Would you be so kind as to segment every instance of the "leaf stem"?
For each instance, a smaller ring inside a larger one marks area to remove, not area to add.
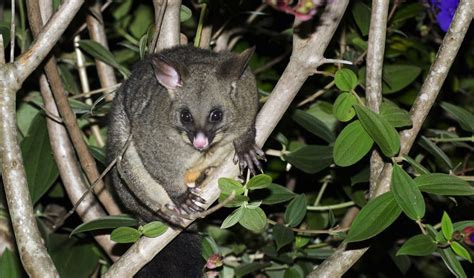
[[[322,211],[338,209],[343,208],[350,207],[355,205],[355,202],[351,201],[350,201],[342,203],[333,205],[321,206],[307,206],[307,210],[312,211]]]
[[[434,142],[436,143],[439,142],[474,142],[474,134],[473,136],[467,137],[448,138],[427,138]]]
[[[203,26],[204,24],[204,19],[207,9],[207,3],[202,3],[201,6],[200,16],[196,33],[194,44],[195,47],[199,47],[200,45],[201,38]]]

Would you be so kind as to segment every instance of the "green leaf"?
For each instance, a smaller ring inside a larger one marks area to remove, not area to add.
[[[134,228],[128,227],[119,227],[115,229],[111,232],[110,239],[115,242],[120,243],[131,243],[135,242],[139,239],[142,234],[140,231]]]
[[[335,82],[336,85],[338,89],[345,92],[349,92],[356,88],[358,84],[358,79],[356,75],[352,70],[345,68],[344,68],[337,71],[334,78]]]
[[[443,102],[440,104],[443,109],[448,112],[448,114],[456,120],[464,130],[471,132],[474,132],[474,114],[463,108],[446,102]]]
[[[413,167],[416,172],[416,173],[424,175],[424,174],[428,174],[430,173],[428,169],[427,169],[422,165],[418,162],[407,155],[404,155],[403,158],[406,161]]]
[[[394,127],[389,124],[386,120],[379,115],[367,108],[359,105],[355,105],[356,112],[364,128],[367,132],[377,144],[380,148],[384,155],[388,157],[392,157],[398,153],[400,149],[400,139],[398,134]]]
[[[284,273],[283,278],[302,278],[306,277],[304,274],[304,272],[300,266],[299,265],[295,265],[291,267],[286,269]]]
[[[407,5],[400,6],[395,13],[392,19],[391,20],[392,28],[394,29],[398,29],[408,20],[413,18],[417,16],[423,11],[425,7],[420,3],[416,3],[408,4],[407,2]]]
[[[304,218],[306,214],[307,207],[306,199],[304,194],[303,194],[296,196],[289,204],[284,215],[284,220],[287,225],[291,227],[295,227],[299,225]]]
[[[297,168],[307,173],[312,174],[316,173],[330,166],[333,161],[332,156],[332,146],[306,145],[292,152],[283,155],[283,158]]]
[[[22,277],[20,263],[16,254],[11,251],[7,248],[3,249],[3,253],[0,257],[0,277],[16,278],[20,278]]]
[[[279,203],[285,202],[295,197],[295,193],[280,185],[273,183],[264,189],[270,193],[262,199],[262,203],[267,205],[271,205]]]
[[[343,167],[349,166],[354,164],[364,157],[370,150],[372,148],[374,141],[362,126],[360,121],[356,120],[345,127],[341,132],[337,138],[335,143],[334,148],[333,154],[336,165]]]
[[[239,222],[243,215],[243,207],[240,207],[235,210],[229,215],[226,218],[222,223],[220,228],[223,229],[225,229],[233,226],[237,223]]]
[[[10,43],[10,26],[8,23],[4,22],[0,22],[0,34],[2,35],[3,39],[3,45],[6,46]]]
[[[142,226],[141,229],[142,232],[144,236],[152,238],[157,237],[165,233],[168,228],[168,226],[162,222],[158,221],[153,221]]]
[[[454,241],[452,242],[451,242],[450,246],[455,253],[461,257],[472,263],[472,259],[468,250],[459,243],[459,242]]]
[[[126,68],[119,64],[115,58],[112,53],[99,43],[95,41],[89,40],[82,40],[78,42],[81,49],[88,53],[90,55],[104,62],[120,71],[124,77],[130,76],[130,71]]]
[[[445,249],[438,248],[438,251],[447,267],[456,277],[461,278],[465,278],[467,277],[461,265],[453,251],[453,250],[445,248]]]
[[[392,192],[387,192],[369,201],[366,206],[363,207],[355,219],[353,223],[346,239],[347,242],[355,242],[368,239],[380,233],[388,227],[398,218],[401,213],[401,209],[400,208],[395,200]]]
[[[407,240],[401,247],[397,253],[397,256],[403,255],[418,256],[427,256],[432,254],[437,248],[436,243],[432,238],[428,236],[423,234],[418,235],[414,236]]]
[[[335,139],[333,132],[320,120],[311,114],[301,110],[297,110],[292,114],[292,119],[304,128],[310,132],[324,140],[329,143],[333,142]]]
[[[384,65],[383,70],[383,75],[382,94],[389,94],[397,92],[401,90],[411,84],[418,76],[421,72],[421,68],[417,66],[409,65],[400,65],[397,64],[393,65]],[[359,72],[359,78],[363,83],[365,80],[366,72],[366,68],[362,68]]]
[[[127,15],[130,11],[133,1],[134,0],[125,0],[121,2],[121,3],[117,8],[113,10],[112,14],[115,19],[120,19]]]
[[[280,224],[276,224],[273,228],[273,237],[275,241],[276,245],[277,251],[281,249],[283,247],[293,242],[294,238],[294,232],[290,229]]]
[[[260,189],[262,189],[268,187],[272,182],[272,178],[268,175],[264,174],[260,174],[258,175],[253,177],[249,180],[247,184],[247,188],[251,190]]]
[[[396,128],[399,127],[411,126],[412,124],[409,113],[407,111],[400,108],[395,104],[392,102],[386,100],[381,104],[380,109],[380,115],[389,122],[392,126]]]
[[[50,233],[47,237],[47,249],[59,273],[59,277],[77,278],[88,277],[92,277],[94,272],[96,271],[99,264],[99,253],[97,249],[97,245],[93,243],[84,243],[87,241],[80,241],[74,238],[69,238],[68,236],[54,233]]]
[[[183,5],[181,5],[180,14],[180,22],[182,22],[186,21],[192,17],[192,11],[187,7]]]
[[[436,158],[440,160],[444,163],[445,167],[448,167],[449,169],[453,169],[453,164],[449,157],[444,153],[445,152],[430,140],[424,136],[421,136],[420,140],[419,141],[419,145],[429,152],[431,154]]]
[[[212,255],[218,253],[219,253],[219,248],[217,244],[214,239],[210,236],[204,236],[201,243],[202,249],[202,257],[206,260]]]
[[[58,171],[52,152],[45,117],[42,113],[38,113],[34,118],[28,130],[27,136],[22,141],[20,145],[23,157],[24,164],[28,186],[32,202],[34,204],[51,188],[58,176]]]
[[[431,173],[422,175],[414,179],[417,185],[418,185],[420,190],[429,193],[441,195],[456,196],[461,196],[474,195],[474,187],[467,182],[457,177],[446,174],[440,173]]]
[[[234,190],[236,195],[241,195],[244,191],[244,187],[237,181],[233,179],[225,178],[219,178],[218,183],[219,189],[221,190],[221,194],[230,195]]]
[[[266,225],[267,221],[267,220],[266,216],[264,212],[260,207],[254,209],[246,208],[248,207],[243,207],[243,214],[239,221],[239,225],[240,224],[247,229],[256,233],[259,233],[263,231]]]
[[[134,11],[134,16],[132,21],[129,26],[130,33],[137,39],[142,37],[147,31],[147,30],[153,23],[154,19],[153,12],[150,6],[148,6],[140,4]]]
[[[335,101],[333,107],[333,113],[339,121],[346,122],[352,119],[355,115],[356,114],[353,105],[357,103],[357,100],[355,96],[350,93],[344,92],[339,95]]]
[[[101,164],[105,166],[107,165],[106,156],[104,148],[99,147],[91,145],[88,145],[89,150],[93,157],[101,163]]]
[[[441,222],[441,229],[444,236],[446,240],[451,240],[454,231],[453,228],[453,224],[448,214],[444,211]]]
[[[395,199],[398,204],[407,216],[413,220],[419,220],[424,217],[426,208],[424,200],[422,195],[417,185],[414,181],[401,167],[394,163],[393,168],[391,188]]]
[[[106,216],[84,223],[76,227],[70,234],[70,236],[80,233],[97,230],[107,229],[111,229],[123,226],[134,226],[138,225],[138,221],[134,218],[127,215],[113,215],[109,216]]]
[[[361,2],[355,2],[353,6],[351,11],[354,19],[358,27],[361,32],[362,36],[367,36],[368,34],[370,23],[371,14],[370,13],[370,8],[365,4]]]
[[[235,195],[232,201],[231,201],[224,206],[228,208],[234,207],[238,207],[249,201],[249,200],[248,196],[240,195]],[[231,194],[225,194],[221,193],[219,197],[218,202],[221,203],[225,201],[230,195]]]
[[[253,262],[251,263],[245,263],[235,267],[235,276],[238,277],[242,277],[251,273],[267,267],[271,266],[271,263],[261,263]]]

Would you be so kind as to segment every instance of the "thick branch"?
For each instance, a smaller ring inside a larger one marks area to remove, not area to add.
[[[47,23],[39,34],[37,34],[36,39],[27,51],[22,54],[14,64],[16,68],[15,73],[17,76],[19,83],[22,83],[39,65],[57,42],[65,30],[72,20],[84,1],[82,0],[71,0],[69,1],[65,1],[51,19]]]
[[[409,152],[418,133],[442,86],[466,33],[472,19],[474,4],[469,0],[462,0],[457,8],[455,16],[439,50],[436,59],[431,68],[419,94],[411,110],[411,116],[414,128],[401,132],[401,155],[406,154]],[[345,246],[340,245],[336,252],[324,261],[313,273],[313,277],[341,277],[369,248],[362,248],[364,249],[345,251]],[[379,177],[376,190],[374,193],[375,196],[379,195],[390,190],[390,180],[392,169],[391,164],[385,166]]]
[[[103,21],[102,18],[101,5],[101,1],[97,0],[93,5],[89,7],[93,12],[94,10],[94,15],[90,13],[86,16],[87,23],[87,27],[89,31],[90,38],[95,41],[99,43],[107,49],[108,49],[108,44]],[[111,66],[97,59],[96,60],[96,65],[99,78],[102,88],[111,88],[115,86],[117,82],[114,70]],[[106,99],[110,101],[113,99],[113,95],[111,94],[106,95]]]
[[[262,145],[270,135],[292,101],[307,78],[323,61],[323,54],[333,35],[346,8],[349,1],[340,0],[329,5],[321,18],[321,22],[316,31],[305,38],[299,38],[297,33],[294,36],[294,51],[289,63],[272,94],[258,115],[256,124],[257,130],[256,144]],[[120,277],[133,275],[175,237],[180,233],[180,231],[169,229],[163,235],[156,239],[142,238],[136,243],[110,268],[104,277]],[[206,181],[202,194],[202,197],[208,201],[208,205],[212,204],[219,196],[219,191],[217,182],[220,177],[236,177],[239,173],[238,167],[233,164],[230,156],[220,167],[214,170]],[[193,221],[187,221],[186,224],[190,224]]]
[[[168,0],[166,5],[166,9],[164,13],[159,32],[159,35],[156,47],[155,52],[178,45],[179,45],[180,41],[180,14],[181,0]]]
[[[58,40],[80,7],[83,1],[77,0],[72,0],[61,6],[60,10],[48,24],[44,31],[40,34],[29,50],[22,54],[13,65],[1,65],[0,70],[0,128],[0,148],[2,152],[2,176],[12,223],[21,259],[27,273],[33,277],[57,277],[58,273],[52,261],[47,252],[37,226],[27,185],[22,158],[17,140],[16,117],[16,91],[20,88],[22,83],[41,62]]]
[[[19,86],[12,74],[13,67],[4,65],[0,67],[0,147],[2,156],[2,176],[5,194],[7,200],[10,217],[22,263],[27,274],[32,277],[59,277],[56,269],[44,246],[44,242],[40,235],[36,221],[26,179],[23,161],[17,139],[18,137],[16,123],[16,91],[18,88],[13,85]]]
[[[382,98],[382,74],[385,43],[389,1],[376,1],[372,2],[372,8],[370,26],[368,45],[366,64],[367,68],[366,81],[366,95],[368,107],[378,113]],[[384,166],[382,158],[377,150],[373,150],[370,161],[370,188],[371,196],[373,196],[373,191],[375,190],[378,178]]]
[[[64,126],[47,117],[47,126],[53,154],[57,163],[58,169],[65,189],[72,203],[76,203],[84,193],[88,191],[86,183],[84,179],[79,165],[78,165],[74,150]],[[80,218],[85,222],[93,220],[106,215],[104,211],[93,195],[88,194],[77,208],[76,211]],[[46,78],[43,74],[40,79],[40,91],[44,102],[45,108],[51,114],[59,117],[59,113],[53,98],[53,97]],[[112,254],[112,250],[114,243],[109,239],[109,235],[96,235],[95,239],[112,259],[116,259]]]
[[[46,74],[58,108],[64,123],[65,124],[71,139],[76,149],[81,164],[91,184],[97,180],[100,176],[98,172],[95,160],[89,152],[87,145],[84,141],[82,133],[77,123],[76,117],[69,104],[66,93],[63,86],[54,57],[51,57],[46,63],[44,69]],[[105,188],[103,181],[99,181],[94,189],[101,202],[110,214],[119,214],[120,210],[109,193]],[[42,24],[40,8],[37,1],[33,0],[28,1],[28,11],[31,29],[33,34],[36,36],[38,35]],[[58,163],[58,164],[62,163],[61,159]]]
[[[432,107],[443,84],[470,25],[473,15],[474,3],[469,0],[460,1],[452,22],[434,61],[417,98],[414,103],[410,112],[413,125],[411,129],[401,132],[401,148],[400,155],[404,155],[408,154],[421,128],[423,123]]]

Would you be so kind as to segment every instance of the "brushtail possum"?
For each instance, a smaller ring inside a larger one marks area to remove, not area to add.
[[[218,53],[189,46],[178,46],[147,57],[137,64],[130,77],[117,92],[111,111],[107,145],[109,162],[118,157],[116,168],[112,170],[113,189],[124,207],[143,222],[161,219],[172,225],[180,226],[182,219],[202,210],[204,201],[199,195],[199,186],[209,172],[220,164],[226,156],[235,150],[234,163],[239,163],[241,172],[247,167],[252,173],[261,168],[259,160],[264,154],[255,144],[255,122],[258,106],[258,96],[255,78],[247,66],[254,49],[248,49],[240,54],[225,52]],[[198,235],[183,232],[153,260],[160,262],[152,267],[155,277],[201,277],[203,264]]]

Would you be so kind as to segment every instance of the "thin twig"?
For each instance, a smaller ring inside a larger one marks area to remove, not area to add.
[[[11,0],[11,16],[10,43],[10,63],[13,63],[14,61],[14,53],[15,45],[16,27],[16,21],[15,23],[16,14],[15,9],[16,5],[15,0]]]

